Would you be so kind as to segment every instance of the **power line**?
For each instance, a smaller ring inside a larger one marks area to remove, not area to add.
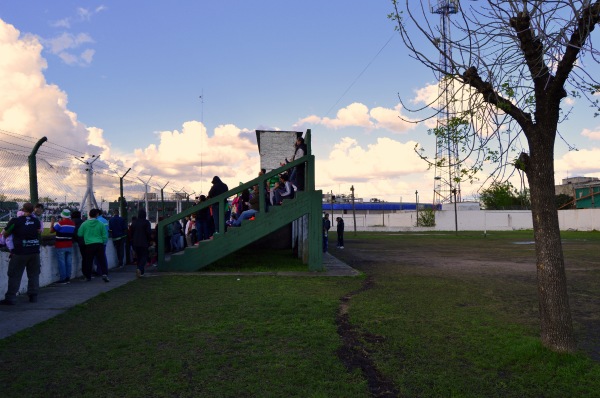
[[[352,82],[344,92],[338,99],[329,109],[325,115],[326,118],[333,109],[342,99],[366,71],[385,48],[397,34],[394,32],[386,42],[379,50],[375,55],[363,69]]]

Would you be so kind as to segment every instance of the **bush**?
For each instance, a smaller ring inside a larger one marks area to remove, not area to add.
[[[435,211],[432,209],[425,209],[421,211],[420,210],[417,218],[417,222],[416,226],[419,227],[419,226],[426,227],[433,227],[436,225],[435,222]]]

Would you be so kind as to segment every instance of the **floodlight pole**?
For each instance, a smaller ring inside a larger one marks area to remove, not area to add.
[[[352,207],[354,223],[354,235],[356,235],[357,228],[356,227],[356,220],[355,203],[354,186],[352,185],[350,189],[351,190],[352,200]]]
[[[131,169],[130,167],[125,173],[123,176],[119,176],[120,183],[120,187],[119,208],[119,212],[122,218],[123,217],[126,221],[128,217],[126,210],[126,203],[124,198],[124,194],[123,181],[125,177],[129,172]]]
[[[42,137],[34,146],[31,153],[28,157],[29,169],[30,191],[30,200],[34,205],[38,203],[38,194],[37,175],[37,171],[36,154],[39,148],[43,143],[47,141],[47,137]]]
[[[81,203],[81,207],[83,215],[87,214],[86,213],[86,203],[89,199],[89,207],[88,211],[92,209],[92,204],[95,208],[99,208],[98,207],[94,194],[93,187],[93,163],[98,160],[100,155],[92,155],[92,158],[96,158],[90,162],[88,161],[81,161],[80,159],[76,158],[87,166],[86,171],[87,174],[86,179],[86,183],[87,187],[83,199]]]
[[[169,181],[160,189],[161,195],[162,212],[162,216],[165,217],[165,209],[164,192],[164,188],[168,185],[170,181]]]
[[[138,181],[139,180],[144,184],[145,188],[145,208],[147,216],[149,217],[149,212],[148,193],[148,185],[152,177],[151,175],[150,178],[145,182],[138,177]]]

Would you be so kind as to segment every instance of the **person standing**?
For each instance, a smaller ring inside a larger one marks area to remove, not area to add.
[[[228,191],[229,190],[227,185],[221,181],[220,177],[214,176],[212,180],[212,186],[208,194],[208,199],[214,198]],[[214,222],[215,233],[225,232],[219,230],[220,226],[219,219],[219,206],[226,206],[227,200],[226,198],[222,203],[216,203],[211,206]]]
[[[41,203],[37,203],[34,207],[34,211],[32,214],[32,216],[36,217],[42,222],[42,217],[44,213],[44,207]],[[43,224],[42,223],[42,228],[43,228]]]
[[[12,305],[16,304],[16,296],[20,286],[23,273],[26,269],[28,280],[28,286],[27,293],[31,303],[37,302],[39,288],[40,260],[40,237],[39,232],[41,224],[40,220],[32,216],[34,209],[33,205],[28,202],[23,205],[23,215],[19,217],[10,219],[3,232],[5,237],[12,235],[14,247],[13,252],[8,267],[8,287],[4,299],[0,301],[0,304],[7,305]]]
[[[87,281],[90,281],[92,276],[92,265],[95,258],[99,273],[102,274],[102,278],[105,282],[109,282],[108,273],[108,267],[105,252],[105,246],[108,240],[108,236],[107,229],[103,223],[97,219],[99,212],[98,208],[89,210],[89,218],[81,226],[78,231],[78,236],[83,237],[85,242],[85,252],[84,263],[82,267],[83,273]]]
[[[304,191],[305,167],[306,165],[302,164],[294,167],[290,174],[290,182],[295,186],[298,191]],[[304,137],[298,137],[295,146],[295,153],[292,161],[299,159],[307,154],[307,146],[304,141]]]
[[[342,217],[338,217],[336,218],[337,226],[337,248],[342,249],[344,249],[344,221]]]
[[[102,209],[96,209],[99,215],[95,218],[104,225],[108,236],[109,230],[109,224],[108,220],[102,215],[104,214]],[[94,260],[93,265],[93,270],[95,275],[102,275],[102,270],[101,272],[100,267],[97,260]],[[104,245],[104,255],[106,264],[108,264],[107,258],[106,255],[106,248],[107,242],[105,242]]]
[[[115,209],[113,212],[113,217],[110,218],[109,223],[109,230],[112,237],[112,241],[114,246],[117,257],[117,264],[118,268],[124,268],[124,253],[125,245],[127,234],[127,226],[126,222],[119,214],[119,210]]]
[[[71,214],[71,219],[74,223],[75,227],[73,234],[73,242],[76,243],[82,260],[81,268],[83,273],[83,267],[85,255],[85,242],[83,238],[78,236],[78,231],[80,227],[84,221],[81,217],[81,212],[75,209]],[[85,279],[85,275],[83,278]]]
[[[196,228],[198,241],[206,240],[209,239],[210,234],[209,233],[210,211],[209,207],[205,207],[201,209],[196,213]],[[199,199],[199,203],[205,202],[207,200],[205,195],[200,195]]]
[[[137,255],[137,265],[136,274],[138,278],[142,277],[145,272],[145,267],[148,261],[149,252],[149,248],[151,240],[151,234],[152,234],[150,222],[146,218],[146,211],[140,209],[138,212],[138,216],[131,226],[132,232],[132,242],[134,250]]]
[[[70,283],[70,278],[72,274],[73,241],[76,224],[71,220],[71,214],[70,210],[65,208],[61,213],[61,218],[58,222],[52,216],[51,223],[51,233],[56,233],[55,242],[55,249],[58,265],[60,278],[57,284],[65,284]]]
[[[173,253],[183,250],[183,246],[181,245],[182,231],[182,226],[180,221],[177,220],[172,223],[171,248]]]
[[[331,223],[329,219],[329,214],[325,212],[323,220],[323,251],[325,254],[328,250],[328,232],[331,226]]]

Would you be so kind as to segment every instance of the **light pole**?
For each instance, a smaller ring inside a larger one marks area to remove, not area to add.
[[[419,224],[419,220],[418,215],[419,217],[418,200],[418,190],[415,191],[416,203],[416,225],[418,228]]]
[[[335,196],[333,195],[333,191],[331,191],[331,197],[330,195],[331,205],[331,220],[333,226],[333,216],[334,208]]]
[[[455,232],[457,235],[458,231],[457,212],[457,207],[456,198],[457,192],[456,188],[453,188],[452,191],[451,191],[454,197],[454,202],[455,220]]]

